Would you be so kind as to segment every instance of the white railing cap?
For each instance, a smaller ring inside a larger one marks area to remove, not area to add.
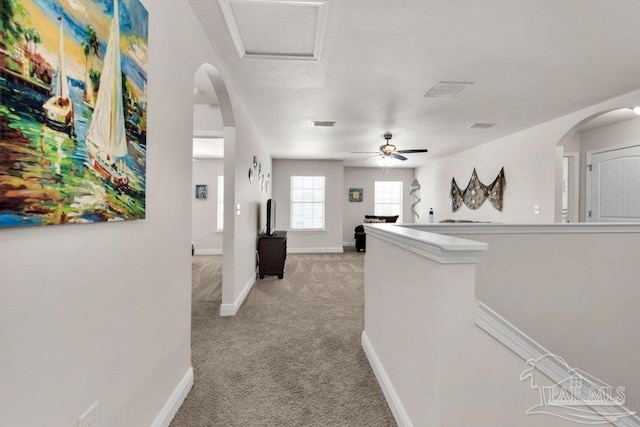
[[[395,224],[364,224],[365,230],[367,234],[378,238],[440,263],[445,264],[452,264],[477,263],[482,253],[488,249],[489,245],[485,243],[449,236],[432,233]]]
[[[562,223],[528,224],[488,223],[438,223],[434,224],[402,224],[401,226],[405,228],[419,230],[427,232],[453,234],[582,234],[627,233],[640,233],[640,223]]]

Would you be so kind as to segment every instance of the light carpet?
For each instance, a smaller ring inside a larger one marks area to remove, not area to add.
[[[284,280],[279,280],[273,275],[257,281],[235,317],[220,318],[221,256],[199,256],[193,258],[193,279],[192,348],[196,383],[170,426],[392,426],[396,425],[360,344],[364,313],[363,306],[364,254],[351,252],[342,254],[322,254],[288,255]]]

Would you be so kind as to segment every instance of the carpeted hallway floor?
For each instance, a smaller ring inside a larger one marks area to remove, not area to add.
[[[221,256],[198,256],[193,258],[193,305],[192,342],[195,385],[170,426],[174,427],[197,426],[392,426],[396,424],[360,345],[360,338],[363,327],[363,253],[348,252],[343,254],[288,255],[285,275],[283,281],[272,275],[257,281],[237,315],[229,318],[219,318],[221,291]]]

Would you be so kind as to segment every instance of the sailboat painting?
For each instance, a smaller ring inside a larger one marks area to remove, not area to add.
[[[147,92],[147,63],[148,13],[139,0],[2,0],[3,11],[0,20],[0,228],[21,226],[118,221],[146,218]]]

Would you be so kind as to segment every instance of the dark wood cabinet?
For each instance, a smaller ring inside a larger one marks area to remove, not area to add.
[[[285,266],[287,242],[287,231],[275,231],[270,235],[260,235],[258,241],[258,252],[259,274],[260,279],[263,279],[265,275],[277,275],[279,279],[283,278]]]

